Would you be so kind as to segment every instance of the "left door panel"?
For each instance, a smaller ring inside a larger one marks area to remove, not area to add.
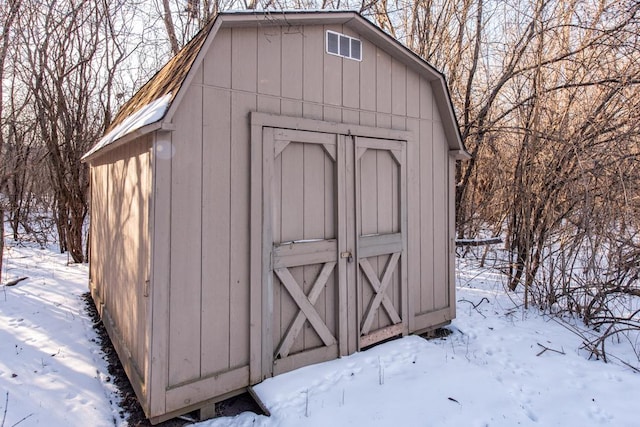
[[[338,289],[339,285],[337,196],[338,192],[338,137],[334,134],[264,127],[263,132],[263,253],[268,254],[269,270],[266,282],[269,313],[263,313],[264,330],[269,336],[262,342],[270,344],[263,349],[265,363],[263,376],[275,375],[304,366],[336,358],[339,354],[338,331]]]

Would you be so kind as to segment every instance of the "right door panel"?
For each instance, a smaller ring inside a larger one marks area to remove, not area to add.
[[[354,137],[355,175],[355,219],[354,230],[356,237],[356,307],[359,336],[359,349],[408,331],[408,323],[406,317],[408,311],[406,271],[406,181],[405,177],[406,149],[406,141]]]

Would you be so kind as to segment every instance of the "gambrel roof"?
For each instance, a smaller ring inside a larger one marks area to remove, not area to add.
[[[202,61],[213,39],[220,28],[235,27],[282,25],[292,26],[313,25],[344,25],[376,45],[393,57],[417,72],[431,82],[435,101],[444,125],[444,131],[451,153],[461,160],[470,157],[464,146],[444,76],[428,63],[355,11],[337,11],[333,10],[311,11],[299,11],[257,11],[221,12],[213,19],[128,101],[123,105],[106,131],[104,136],[83,158],[84,162],[110,149],[124,144],[140,136],[159,129],[172,129],[171,119],[193,75]]]

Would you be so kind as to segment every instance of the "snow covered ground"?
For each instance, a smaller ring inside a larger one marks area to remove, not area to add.
[[[107,381],[107,367],[102,355],[81,295],[87,292],[87,265],[67,265],[67,256],[55,253],[54,248],[41,250],[35,245],[16,245],[9,241],[6,246],[3,270],[3,283],[21,277],[29,277],[14,286],[0,286],[0,427],[26,426],[113,426],[121,421],[117,408],[109,403],[117,401],[114,386]]]
[[[473,262],[458,261],[458,317],[450,327],[454,334],[442,339],[427,340],[414,336],[406,337],[342,359],[300,369],[268,380],[255,388],[271,412],[271,418],[250,413],[198,423],[198,427],[247,426],[539,426],[639,426],[640,416],[634,405],[640,395],[640,376],[624,365],[588,360],[588,353],[580,349],[582,340],[565,325],[533,309],[525,311],[520,304],[521,295],[504,293],[501,275],[493,271],[475,267]],[[19,246],[10,244],[5,254],[4,281],[25,276],[30,277],[14,286],[0,288],[0,427],[45,425],[54,427],[123,425],[112,384],[107,381],[106,368],[81,296],[87,289],[87,266],[66,265],[67,258],[52,251]],[[638,363],[629,346],[611,343],[608,350],[623,360]]]

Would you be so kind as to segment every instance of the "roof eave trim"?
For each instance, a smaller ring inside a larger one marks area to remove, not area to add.
[[[282,11],[249,11],[227,12],[221,12],[217,17],[229,23],[238,24],[249,26],[255,26],[257,22],[263,25],[289,25],[294,26],[305,25],[320,23],[328,25],[335,24],[344,24],[360,14],[354,10],[284,10]],[[249,20],[248,17],[253,17],[255,20]]]
[[[161,121],[158,121],[144,126],[123,136],[100,149],[81,158],[82,163],[91,163],[96,159],[109,152],[124,145],[140,137],[160,129],[173,130],[175,125]]]
[[[464,150],[450,150],[449,152],[452,157],[456,160],[468,161],[468,160],[472,159],[472,156],[468,151]]]
[[[466,152],[466,148],[463,142],[459,126],[445,78],[442,74],[437,82],[433,82],[432,85],[436,103],[441,113],[441,119],[444,125],[445,136],[449,142],[450,150],[460,150]]]

